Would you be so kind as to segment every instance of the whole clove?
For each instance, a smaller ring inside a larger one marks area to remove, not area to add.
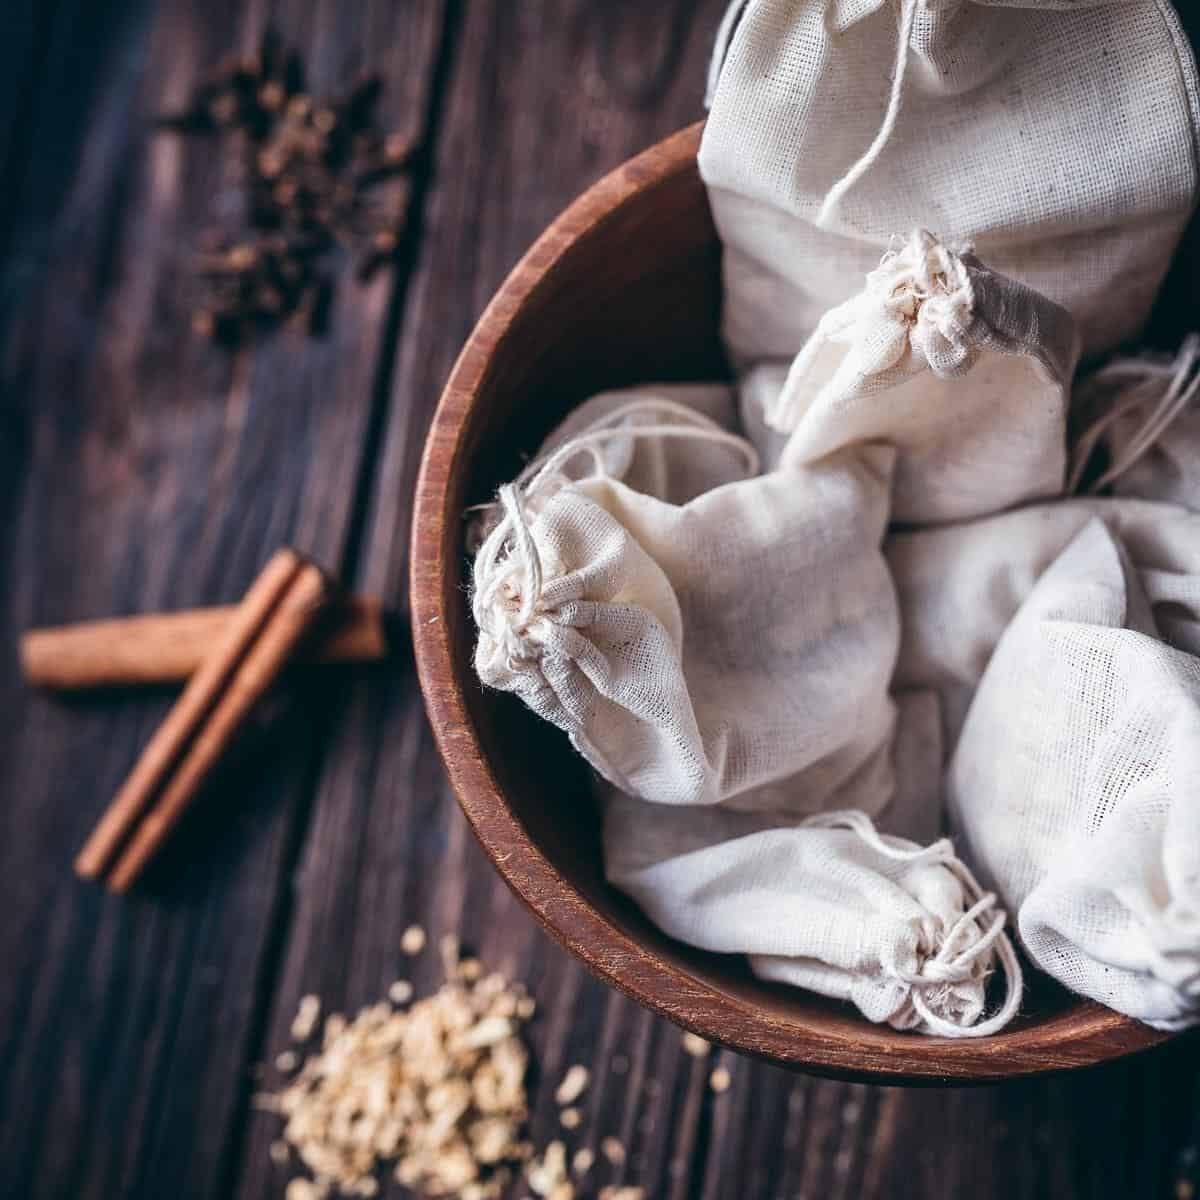
[[[378,129],[375,111],[384,86],[378,74],[360,76],[341,97],[317,98],[306,91],[304,61],[272,30],[266,30],[254,55],[224,58],[199,85],[185,110],[160,114],[155,127],[168,133],[228,137],[240,159],[242,211],[236,228],[210,231],[205,251],[197,256],[196,272],[204,293],[192,320],[195,331],[231,348],[285,323],[296,323],[317,336],[327,327],[340,260],[356,259],[358,279],[365,280],[394,259],[402,240],[403,213],[397,203],[380,203],[374,191],[407,171],[413,149],[405,139]]]

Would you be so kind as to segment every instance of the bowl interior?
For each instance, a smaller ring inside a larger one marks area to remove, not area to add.
[[[697,951],[664,937],[602,878],[598,820],[584,766],[563,735],[532,715],[517,698],[482,689],[471,667],[474,635],[467,603],[462,514],[468,505],[490,498],[574,405],[600,390],[648,381],[713,379],[727,375],[718,337],[720,248],[695,163],[699,126],[683,131],[633,160],[590,190],[547,231],[509,278],[478,325],[447,386],[426,446],[415,518],[412,567],[414,639],[428,708],[456,793],[493,862],[550,931],[609,981],[707,1038],[783,1063],[825,1073],[887,1081],[984,1080],[1070,1068],[1118,1056],[1161,1040],[1153,1031],[1037,980],[1020,1019],[1000,1036],[977,1040],[930,1039],[871,1025],[845,1006],[755,980],[740,959]]]

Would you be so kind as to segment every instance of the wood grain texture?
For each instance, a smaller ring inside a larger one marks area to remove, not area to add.
[[[232,359],[195,338],[189,330],[191,253],[201,232],[233,198],[226,166],[212,143],[149,136],[148,118],[183,101],[196,79],[229,49],[251,49],[269,15],[265,4],[164,2],[93,5],[64,0],[30,106],[33,145],[10,242],[0,337],[5,456],[15,466],[2,490],[5,566],[4,753],[0,956],[7,980],[0,993],[0,1191],[20,1196],[226,1195],[251,1081],[246,1073],[297,840],[307,811],[316,759],[337,696],[317,683],[302,684],[279,698],[289,702],[219,775],[188,828],[188,854],[169,848],[138,896],[115,902],[70,879],[69,861],[167,707],[162,700],[107,696],[69,704],[23,691],[15,673],[16,630],[59,621],[236,600],[275,547],[290,541],[324,564],[338,565],[352,530],[393,286],[385,273],[369,286],[342,289],[326,340],[285,335]],[[314,87],[338,87],[361,65],[375,63],[394,81],[381,106],[390,124],[419,137],[442,32],[436,4],[374,5],[348,21],[331,5],[277,4],[273,17],[305,51]]]
[[[597,1166],[595,1182],[642,1182],[653,1196],[690,1197],[706,1071],[681,1050],[678,1032],[596,983],[574,960],[551,947],[486,862],[448,791],[423,712],[411,661],[354,689],[347,707],[347,736],[339,740],[318,787],[310,835],[304,851],[277,999],[261,1054],[267,1060],[287,1044],[287,1029],[300,996],[313,990],[344,1011],[374,1000],[399,976],[431,988],[440,975],[432,950],[410,963],[399,949],[400,932],[415,919],[436,938],[456,931],[492,965],[528,982],[544,1006],[532,1030],[539,1076],[552,1084],[573,1061],[593,1063],[597,1077],[583,1104],[584,1125],[568,1139],[574,1147],[613,1133],[627,1142],[630,1155],[620,1172]],[[410,501],[424,434],[442,385],[476,317],[512,265],[554,216],[590,182],[657,138],[699,116],[704,64],[721,3],[619,4],[623,81],[615,86],[604,73],[613,20],[587,2],[522,3],[464,5],[450,68],[419,254],[401,326],[395,375],[361,573],[350,585],[382,595],[390,608],[406,607]],[[255,1116],[246,1151],[241,1196],[270,1195],[286,1175],[270,1163],[265,1149],[279,1126],[268,1116]],[[539,1088],[532,1130],[541,1144],[560,1133],[550,1088]],[[656,77],[654,100],[628,98],[630,79]],[[661,1090],[654,1105],[642,1099],[645,1083]],[[674,52],[679,65],[663,73],[662,60]],[[680,51],[668,50],[670,37],[685,34]]]
[[[11,191],[0,312],[0,552],[10,587],[2,589],[0,864],[0,1193],[23,1196],[281,1197],[285,1177],[265,1155],[277,1123],[248,1109],[252,1066],[284,1048],[295,1001],[309,990],[346,1009],[379,998],[397,974],[431,987],[439,976],[433,952],[408,961],[397,945],[407,923],[462,933],[489,961],[526,980],[543,1005],[532,1032],[543,1081],[579,1060],[595,1070],[572,1146],[615,1132],[630,1149],[622,1170],[598,1169],[593,1181],[641,1183],[654,1200],[763,1200],[900,1198],[1174,1197],[1176,1182],[1199,1184],[1195,1039],[1071,1077],[968,1090],[898,1090],[803,1077],[722,1051],[707,1062],[684,1054],[676,1028],[600,982],[546,938],[486,861],[447,789],[404,648],[392,664],[300,683],[282,712],[222,775],[236,832],[175,863],[135,900],[115,904],[69,882],[69,858],[167,704],[142,697],[98,696],[66,703],[30,694],[18,683],[14,634],[35,624],[234,600],[277,544],[288,539],[348,575],[351,585],[405,604],[411,498],[424,431],[454,359],[487,301],[534,238],[587,183],[698,115],[705,60],[721,1],[487,0],[323,3],[147,0],[100,6],[60,0],[36,8],[45,43],[27,106],[37,123]],[[212,217],[217,169],[203,145],[145,144],[133,115],[182,98],[195,74],[235,42],[248,48],[268,14],[304,44],[321,85],[365,62],[389,72],[384,118],[421,139],[411,228],[396,284],[354,296],[328,343],[275,342],[230,366],[189,337],[182,319],[188,238]],[[532,1135],[542,1144],[559,1130],[549,1087],[537,1086]],[[705,1083],[717,1061],[732,1071],[733,1087],[716,1097]]]

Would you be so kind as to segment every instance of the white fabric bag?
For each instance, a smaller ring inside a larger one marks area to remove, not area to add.
[[[473,599],[480,626],[477,660],[481,680],[520,694],[535,711],[564,728],[603,778],[605,873],[667,933],[706,948],[748,955],[756,973],[854,1002],[870,1019],[955,1037],[986,1033],[1005,1025],[1020,1003],[1020,973],[993,897],[982,893],[944,839],[924,849],[896,832],[936,837],[942,755],[937,697],[925,691],[888,699],[898,622],[891,583],[878,550],[886,519],[893,453],[880,445],[758,478],[739,478],[669,504],[629,485],[680,477],[672,458],[740,452],[736,473],[752,470],[749,448],[672,398],[643,395],[631,404],[609,396],[590,401],[547,441],[543,458],[501,493],[500,512],[476,558]],[[1008,976],[1008,995],[994,1015],[984,1018],[986,984],[998,961]],[[866,812],[882,813],[888,835],[877,833]]]
[[[1177,1029],[1200,1020],[1200,661],[1159,641],[1148,599],[1119,544],[1101,521],[1090,521],[1044,574],[1004,634],[978,688],[947,774],[948,802],[965,854],[996,887],[1015,916],[1021,940],[1033,962],[1072,990],[1160,1028]]]
[[[772,362],[759,364],[742,374],[737,381],[737,403],[739,417],[744,434],[754,445],[765,469],[771,470],[779,465],[790,436],[773,428],[767,423],[766,414],[776,407],[791,365],[790,361],[781,363]]]
[[[601,434],[592,444],[594,454],[581,453],[563,461],[561,471],[571,479],[596,471],[623,481],[629,488],[680,505],[721,484],[748,477],[747,450],[738,439],[710,439],[702,432],[714,425],[731,434],[738,431],[739,419],[735,392],[728,383],[673,383],[648,385],[599,393],[575,408],[545,440],[537,453],[541,460],[573,439]],[[695,426],[703,436],[661,435],[645,432],[648,427],[661,426],[666,422]],[[626,437],[619,431],[640,428],[644,432]]]
[[[881,446],[816,465],[726,482],[677,505],[636,490],[607,472],[613,437],[666,439],[674,453],[689,453],[702,442],[741,448],[745,477],[758,470],[752,446],[706,419],[658,400],[659,423],[630,427],[620,409],[569,439],[500,493],[499,515],[475,558],[472,605],[479,631],[475,663],[483,683],[518,694],[533,710],[560,727],[601,775],[626,793],[663,804],[773,804],[772,789],[785,780],[802,790],[815,810],[832,804],[872,808],[893,789],[890,743],[895,712],[887,693],[899,635],[894,591],[880,551],[893,455]],[[569,477],[585,451],[587,471]]]
[[[652,805],[616,794],[609,797],[604,808],[605,869],[610,882],[632,897],[661,930],[687,943],[715,952],[746,954],[755,975],[854,1003],[869,1020],[945,1036],[981,1036],[998,1031],[1016,1014],[1021,998],[1021,975],[993,895],[983,892],[945,838],[923,848],[904,838],[880,834],[864,812],[836,811],[787,820],[782,815],[731,811],[723,807],[689,810]],[[998,961],[1006,977],[1006,995],[995,1014],[984,1018],[987,982]]]
[[[733,0],[719,36],[710,77],[710,110],[698,159],[724,248],[724,334],[736,364],[794,356],[828,306],[846,300],[897,231],[927,225],[951,244],[971,243],[994,269],[1027,284],[1068,309],[1079,324],[1088,357],[1112,349],[1139,333],[1196,199],[1199,92],[1192,53],[1168,0]]]
[[[1092,518],[1099,517],[1120,538],[1137,570],[1141,587],[1151,600],[1159,633],[1172,645],[1200,655],[1200,516],[1173,505],[1121,499],[1081,499],[1033,506],[987,518],[938,528],[895,532],[885,542],[885,553],[897,590],[901,615],[901,642],[894,682],[896,687],[933,689],[940,697],[946,749],[952,750],[977,686],[1003,632],[1032,591],[1039,577]]]
[[[1074,441],[1069,486],[1072,491],[1080,487],[1098,446],[1103,448],[1105,459],[1085,489],[1094,493],[1110,486],[1115,495],[1171,502],[1200,512],[1200,335],[1189,335],[1175,357],[1153,354],[1115,359],[1083,380],[1073,395],[1073,418],[1084,430]]]
[[[1063,490],[1066,456],[1066,414],[1077,349],[1073,323],[1066,312],[1022,285],[991,272],[970,253],[956,254],[920,229],[882,259],[861,292],[825,314],[791,366],[782,389],[764,413],[767,425],[791,435],[781,461],[808,463],[850,444],[879,440],[898,449],[891,512],[894,520],[913,523],[945,521],[993,512],[1028,499],[1056,495]]]

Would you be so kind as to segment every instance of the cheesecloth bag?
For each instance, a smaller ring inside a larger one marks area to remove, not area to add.
[[[947,773],[948,803],[966,854],[996,887],[1016,917],[1020,938],[1032,961],[1072,990],[1160,1028],[1178,1030],[1200,1017],[1200,659],[1159,641],[1150,605],[1118,541],[1101,521],[1091,521],[1044,574],[1001,639],[975,697]]]
[[[812,466],[756,476],[757,458],[750,444],[694,411],[664,400],[633,400],[637,413],[655,412],[654,425],[630,426],[628,404],[568,438],[501,491],[493,522],[473,565],[472,603],[479,632],[474,665],[483,684],[516,693],[537,713],[566,731],[577,749],[603,777],[623,792],[662,804],[773,804],[772,787],[801,773],[811,805],[869,805],[892,790],[891,738],[895,712],[887,693],[899,636],[895,594],[879,548],[886,518],[893,452],[877,446]],[[613,439],[667,441],[673,454],[687,454],[703,443],[735,448],[742,455],[737,478],[676,504],[639,491],[611,473]]]
[[[1098,517],[1120,539],[1136,569],[1141,588],[1151,601],[1159,634],[1174,646],[1200,655],[1200,516],[1174,505],[1127,499],[1096,498],[1035,505],[982,519],[934,528],[893,532],[885,543],[885,555],[896,586],[901,614],[901,643],[894,680],[895,687],[931,689],[940,697],[944,745],[952,751],[971,700],[1000,637],[1045,570],[1090,521]]]
[[[956,253],[920,229],[884,256],[861,292],[825,314],[792,365],[774,402],[763,388],[766,424],[791,435],[781,456],[784,462],[812,462],[848,444],[878,440],[897,447],[891,517],[899,522],[940,522],[992,512],[1025,500],[1059,494],[1064,484],[1069,388],[1077,354],[1075,329],[1068,313],[1023,285],[992,272],[968,252]]]
[[[1080,327],[1085,355],[1098,355],[1134,337],[1142,327],[1197,196],[1198,87],[1193,55],[1168,0],[733,0],[717,39],[699,163],[724,249],[724,334],[735,364],[793,356],[830,305],[846,300],[897,231],[928,225],[951,244],[972,243],[995,270],[1021,281],[1068,309]]]
[[[745,447],[739,440],[711,439],[703,432],[714,423],[727,433],[738,430],[737,400],[732,387],[725,383],[677,383],[648,385],[599,393],[577,406],[545,440],[537,455],[543,458],[575,438],[600,435],[590,443],[605,475],[620,479],[633,490],[646,493],[675,504],[683,504],[713,487],[747,477],[749,461]],[[594,458],[583,452],[563,460],[560,470],[570,478],[595,470]],[[681,421],[699,432],[699,436],[653,434],[645,428]],[[641,427],[642,432],[631,437],[621,431]]]
[[[863,811],[835,810],[787,819],[783,813],[739,812],[722,806],[690,810],[662,807],[613,793],[603,808],[606,876],[668,934],[705,950],[748,955],[753,974],[853,1003],[869,1020],[943,1036],[982,1036],[1000,1030],[1019,1009],[1022,983],[1019,966],[1004,931],[1005,918],[993,894],[984,892],[944,837],[926,846],[880,831]],[[991,1015],[985,1016],[987,982],[998,964],[1005,974],[1005,996]],[[908,708],[901,700],[901,743]]]
[[[1083,427],[1073,444],[1070,488],[1094,493],[1110,487],[1114,494],[1176,503],[1200,512],[1200,335],[1191,334],[1174,357],[1155,354],[1117,358],[1081,381],[1073,398],[1075,422]]]
[[[742,431],[755,447],[765,469],[774,469],[780,462],[789,439],[786,433],[774,429],[767,423],[766,414],[776,406],[791,366],[790,362],[767,362],[758,364],[741,375],[737,382],[737,405]]]

